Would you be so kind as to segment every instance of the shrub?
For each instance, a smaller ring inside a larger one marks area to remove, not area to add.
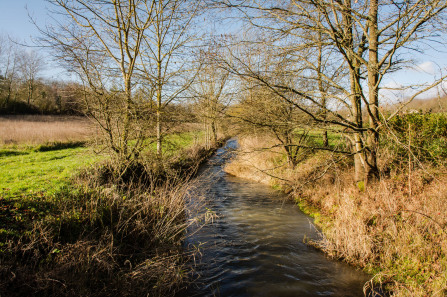
[[[388,125],[390,129],[386,138],[384,144],[395,151],[395,162],[404,163],[408,163],[410,152],[412,157],[416,158],[422,162],[429,162],[435,165],[441,165],[445,160],[447,156],[447,114],[443,113],[429,113],[425,114],[417,113],[410,114],[398,115],[391,120]]]

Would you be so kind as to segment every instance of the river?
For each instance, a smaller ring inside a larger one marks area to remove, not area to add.
[[[265,185],[229,175],[223,171],[223,166],[231,158],[231,151],[238,143],[232,138],[202,168],[198,178],[212,181],[206,192],[206,209],[215,213],[217,217],[213,223],[207,225],[190,235],[185,242],[187,248],[199,247],[200,253],[196,258],[194,266],[194,282],[182,296],[296,296],[304,297],[311,296],[331,296],[358,297],[363,296],[363,284],[370,278],[366,274],[344,263],[329,259],[321,252],[305,243],[305,238],[317,239],[319,235],[310,218],[300,211],[298,207],[288,200],[285,195]]]

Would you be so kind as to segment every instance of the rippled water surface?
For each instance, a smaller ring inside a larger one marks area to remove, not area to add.
[[[282,194],[264,185],[228,175],[222,170],[223,166],[229,159],[228,151],[236,146],[236,140],[230,140],[204,167],[200,178],[211,177],[212,181],[211,187],[207,191],[206,206],[219,216],[212,224],[207,225],[188,238],[185,244],[189,247],[199,246],[202,254],[195,267],[197,281],[182,296],[348,296],[363,296],[362,289],[363,285],[368,279],[367,275],[345,264],[327,259],[322,253],[303,243],[304,237],[317,239],[318,235],[312,224],[312,219],[305,215]]]

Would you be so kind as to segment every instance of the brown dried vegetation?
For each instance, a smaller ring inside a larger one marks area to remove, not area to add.
[[[373,276],[373,281],[380,283],[394,296],[444,296],[447,292],[447,217],[447,195],[445,191],[447,184],[447,171],[444,165],[435,167],[429,164],[420,164],[408,171],[405,166],[389,166],[394,159],[389,150],[382,150],[381,167],[385,173],[378,181],[365,185],[356,185],[352,177],[352,161],[348,158],[341,158],[328,152],[316,152],[310,155],[293,170],[287,168],[283,158],[278,157],[278,152],[259,149],[271,146],[271,141],[260,137],[249,137],[240,139],[241,152],[234,162],[227,167],[227,171],[232,174],[264,182],[291,192],[291,196],[301,207],[307,213],[315,218],[315,223],[322,229],[322,237],[320,241],[312,243],[322,249],[331,257],[342,259],[352,264],[363,268]]]
[[[183,267],[186,255],[182,252],[180,243],[187,225],[195,222],[186,219],[186,211],[185,204],[191,192],[193,184],[183,179],[170,177],[157,184],[135,184],[123,187],[116,181],[104,176],[111,172],[105,167],[99,167],[92,171],[87,171],[78,179],[78,189],[65,193],[66,197],[60,197],[58,215],[34,222],[32,230],[19,238],[9,240],[2,253],[0,291],[12,296],[110,296],[114,295],[127,296],[167,296],[175,293],[186,279]]]
[[[86,141],[92,138],[94,131],[93,127],[89,120],[83,117],[69,116],[51,116],[29,115],[21,115],[17,116],[0,116],[0,144],[5,145],[20,145],[24,144],[31,145],[35,145],[44,143],[59,142],[82,141]]]

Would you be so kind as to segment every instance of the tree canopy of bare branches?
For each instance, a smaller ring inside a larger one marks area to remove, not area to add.
[[[182,55],[194,38],[190,28],[198,10],[200,1],[176,0],[115,0],[111,1],[99,0],[47,0],[53,5],[55,14],[52,24],[40,29],[43,36],[40,43],[52,49],[61,64],[81,79],[85,87],[85,96],[88,113],[100,126],[107,145],[124,165],[137,158],[147,143],[153,129],[156,128],[157,153],[161,156],[162,130],[163,114],[167,105],[179,97],[191,83],[194,77],[188,58]]]
[[[362,181],[379,176],[377,153],[381,130],[386,119],[380,113],[379,90],[384,77],[403,66],[407,58],[401,54],[409,48],[420,45],[429,38],[436,38],[437,33],[435,29],[438,21],[444,17],[447,2],[418,0],[412,1],[360,1],[342,0],[328,1],[324,0],[282,1],[240,1],[226,0],[217,2],[227,8],[236,10],[246,22],[248,28],[254,32],[256,37],[249,42],[243,38],[244,49],[229,47],[232,58],[231,62],[222,60],[222,66],[242,77],[248,77],[269,90],[305,114],[315,122],[334,127],[351,139],[355,165],[355,180]],[[260,49],[271,52],[270,58],[246,61],[247,52],[253,53]],[[278,80],[277,65],[288,65],[281,68],[281,76],[289,79]],[[443,77],[425,89],[419,91],[416,95],[440,83]]]

